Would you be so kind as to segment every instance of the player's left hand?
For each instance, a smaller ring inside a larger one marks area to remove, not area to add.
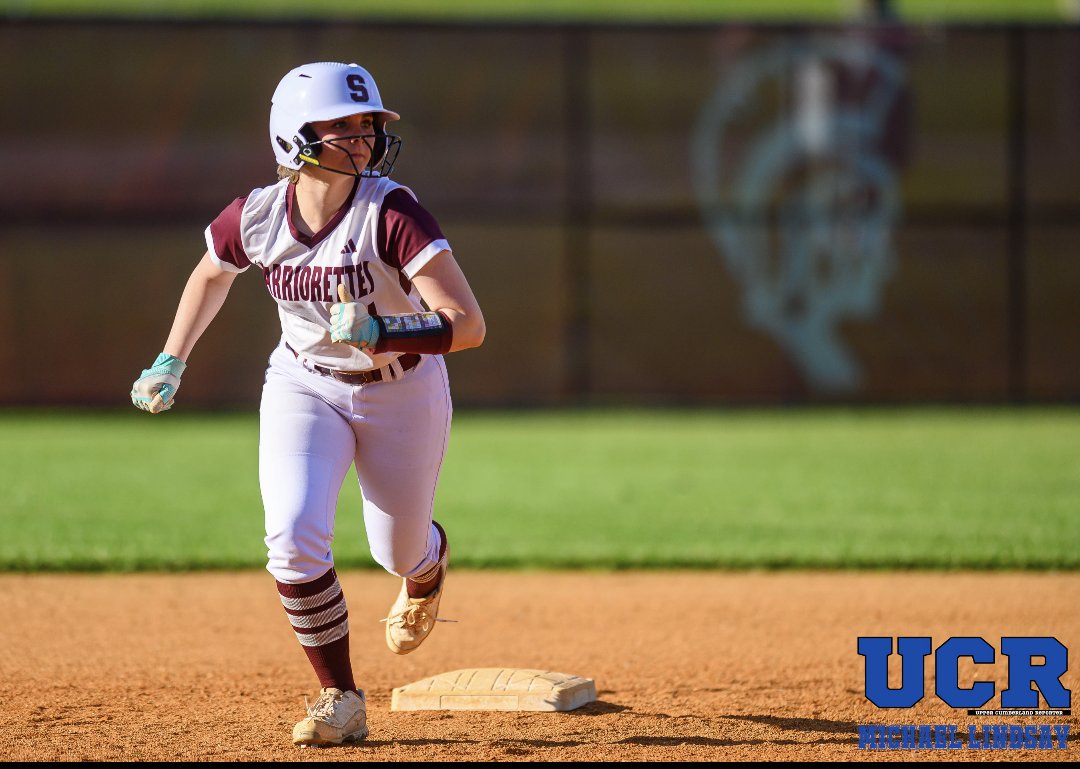
[[[338,290],[340,302],[331,306],[331,340],[336,343],[344,343],[363,349],[373,349],[379,338],[379,327],[374,317],[370,315],[365,305],[359,302],[353,301],[346,286],[339,283]]]
[[[134,406],[153,414],[170,409],[182,375],[188,365],[174,356],[162,352],[157,357],[151,367],[142,371],[139,378],[134,382],[130,395]]]

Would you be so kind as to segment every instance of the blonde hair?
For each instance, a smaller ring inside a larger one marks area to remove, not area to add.
[[[300,171],[289,168],[279,164],[277,167],[277,174],[278,180],[287,179],[289,184],[297,184],[300,175]]]

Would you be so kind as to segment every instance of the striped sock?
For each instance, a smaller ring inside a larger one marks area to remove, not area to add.
[[[349,654],[348,617],[345,599],[335,572],[332,567],[322,576],[311,582],[300,584],[277,583],[278,592],[293,629],[320,681],[321,687],[356,691]]]

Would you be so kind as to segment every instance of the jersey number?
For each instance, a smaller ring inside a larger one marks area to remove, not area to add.
[[[369,99],[369,95],[364,78],[361,76],[354,74],[347,77],[347,86],[351,92],[350,96],[354,102],[367,102]]]

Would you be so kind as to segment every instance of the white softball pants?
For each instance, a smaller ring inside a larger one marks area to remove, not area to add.
[[[365,527],[373,559],[389,572],[406,578],[438,564],[439,534],[431,523],[435,491],[448,440],[453,407],[443,357],[426,354],[416,367],[395,380],[355,386],[307,370],[283,344],[272,353],[264,384],[260,412],[260,482],[264,508],[269,571],[279,582],[295,584],[313,581],[333,566],[332,545],[339,492],[349,468],[355,464],[362,495]]]

